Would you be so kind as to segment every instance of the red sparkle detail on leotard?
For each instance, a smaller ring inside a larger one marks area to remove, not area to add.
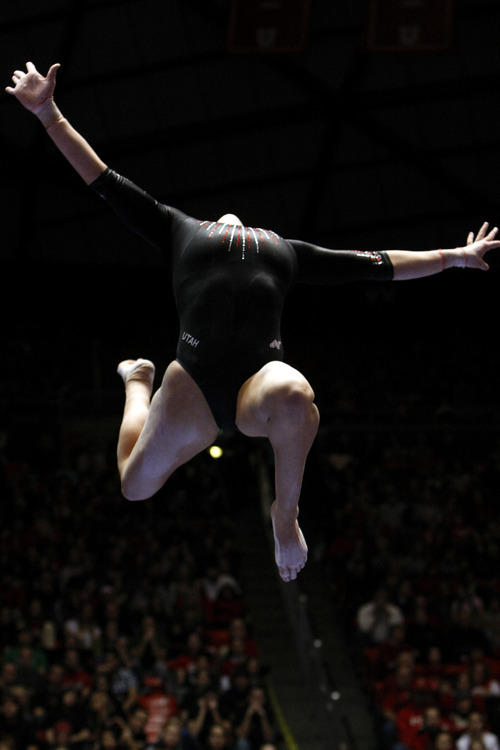
[[[350,249],[350,251],[358,255],[368,257],[376,263],[380,265],[383,264],[383,259],[380,253],[376,251],[369,251]]]
[[[230,252],[234,249],[241,249],[241,259],[245,261],[247,251],[254,247],[256,254],[260,252],[261,247],[265,246],[266,241],[276,244],[281,240],[280,236],[271,230],[224,223],[204,221],[199,221],[200,228],[205,230],[210,238],[214,236],[221,236],[221,241],[222,245],[227,245],[227,251]]]

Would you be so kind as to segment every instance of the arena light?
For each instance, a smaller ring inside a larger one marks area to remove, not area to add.
[[[221,447],[217,445],[212,445],[209,449],[208,451],[210,456],[215,459],[222,457],[223,453],[223,451]]]

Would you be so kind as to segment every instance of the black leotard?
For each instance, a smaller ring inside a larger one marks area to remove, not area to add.
[[[162,252],[171,267],[173,290],[180,323],[180,329],[176,357],[202,391],[220,428],[234,429],[237,394],[242,384],[269,361],[283,360],[280,324],[286,293],[294,283],[330,284],[358,280],[387,280],[392,278],[392,265],[386,253],[328,250],[304,242],[284,240],[272,231],[197,220],[171,207],[159,203],[130,181],[108,169],[90,186],[104,198],[130,227]]]

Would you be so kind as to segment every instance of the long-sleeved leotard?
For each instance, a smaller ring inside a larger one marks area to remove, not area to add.
[[[386,253],[330,250],[303,242],[283,239],[272,231],[194,219],[178,210],[158,202],[130,181],[108,169],[90,186],[102,196],[128,225],[150,243],[161,250],[165,259],[170,265],[174,296],[180,324],[176,358],[200,387],[220,428],[234,430],[237,394],[242,384],[268,362],[283,359],[280,325],[286,293],[294,283],[332,284],[358,280],[388,280],[392,278],[392,265]]]

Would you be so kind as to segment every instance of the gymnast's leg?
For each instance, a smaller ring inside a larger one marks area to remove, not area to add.
[[[270,362],[244,384],[240,390],[238,398],[236,423],[241,432],[250,436],[267,436],[273,448],[275,461],[275,487],[276,499],[271,509],[275,542],[275,555],[280,575],[284,581],[293,580],[304,566],[307,558],[307,546],[297,521],[299,499],[306,459],[317,432],[319,424],[319,414],[314,401],[314,394],[307,380],[295,369],[281,362]]]
[[[176,468],[187,462],[213,442],[218,432],[217,425],[203,395],[196,383],[177,361],[172,362],[167,369],[160,387],[151,400],[154,376],[154,365],[147,360],[124,360],[117,369],[125,384],[125,404],[118,442],[117,457],[123,495],[130,500],[144,500],[157,492]]]

